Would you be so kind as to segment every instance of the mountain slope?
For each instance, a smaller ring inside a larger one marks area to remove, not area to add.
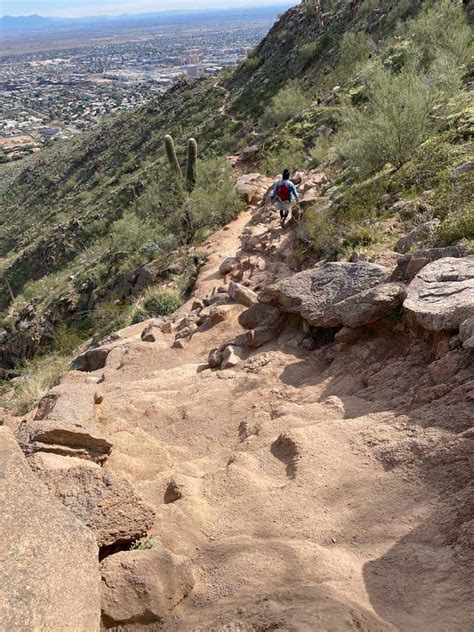
[[[189,236],[182,226],[186,213],[181,195],[168,184],[170,176],[162,140],[167,132],[175,136],[180,160],[184,158],[184,145],[190,136],[197,138],[201,165],[201,186],[194,203],[200,208],[213,207],[211,217],[198,217],[193,237],[198,240],[222,223],[224,215],[216,211],[229,196],[229,174],[214,160],[239,151],[247,144],[254,144],[246,170],[259,169],[274,177],[284,164],[295,170],[314,166],[322,135],[333,133],[340,123],[340,110],[348,97],[363,105],[367,90],[363,63],[398,63],[406,44],[399,34],[398,20],[407,20],[418,13],[423,3],[385,2],[322,2],[322,14],[311,1],[285,12],[250,57],[232,74],[178,85],[137,112],[124,114],[104,123],[100,129],[63,144],[56,144],[24,163],[2,166],[0,226],[0,307],[3,311],[2,355],[4,365],[11,368],[13,357],[28,357],[53,342],[57,328],[65,322],[82,337],[103,334],[133,318],[140,267],[149,263],[156,269],[148,282],[161,280],[186,289],[195,274],[196,262],[188,257]],[[298,233],[304,250],[328,257],[350,257],[354,248],[393,248],[399,236],[415,227],[421,215],[387,217],[397,196],[410,198],[427,190],[433,190],[433,204],[421,213],[440,215],[443,225],[437,245],[450,245],[472,231],[465,204],[473,174],[467,172],[453,184],[448,174],[469,160],[473,118],[470,109],[461,104],[441,137],[435,131],[429,141],[436,149],[436,166],[429,148],[420,152],[399,173],[385,173],[379,178],[354,183],[354,171],[333,160],[328,169],[331,179],[324,204],[334,209],[320,213],[320,207],[310,208]],[[293,79],[298,80],[305,104],[290,108],[283,118],[270,127],[265,123],[267,111],[284,99],[277,94]],[[459,219],[451,221],[447,208],[457,209]],[[355,33],[356,55],[351,59],[351,36]],[[176,273],[170,282],[168,269],[172,260]],[[215,200],[205,200],[211,189],[217,188]],[[238,211],[238,204],[232,202],[230,213]],[[469,70],[463,79],[469,87]]]

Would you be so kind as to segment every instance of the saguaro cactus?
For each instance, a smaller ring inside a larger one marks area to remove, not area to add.
[[[180,177],[182,177],[182,171],[179,163],[177,157],[176,153],[173,139],[170,135],[166,135],[164,140],[165,142],[165,146],[167,155],[171,168],[174,173]]]
[[[197,145],[196,141],[192,138],[188,140],[187,155],[187,161],[185,178],[183,178],[182,170],[177,158],[173,139],[170,135],[166,135],[164,140],[167,155],[172,171],[179,177],[184,180],[185,188],[188,193],[192,192],[196,184]]]
[[[195,186],[196,182],[196,175],[197,153],[197,145],[196,140],[192,138],[188,140],[187,157],[186,180],[186,188],[188,192],[192,192]]]

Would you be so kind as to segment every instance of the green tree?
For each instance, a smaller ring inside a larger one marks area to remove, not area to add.
[[[410,158],[416,148],[424,142],[435,128],[443,123],[451,97],[458,91],[460,83],[459,70],[447,59],[442,57],[437,59],[428,73],[419,69],[414,62],[407,65],[397,74],[379,65],[374,71],[367,90],[367,102],[360,108],[348,105],[343,108],[341,119],[341,130],[336,139],[336,144],[340,152],[363,174],[381,167],[387,162],[399,168]]]

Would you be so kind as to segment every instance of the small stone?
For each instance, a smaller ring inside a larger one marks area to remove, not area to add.
[[[185,344],[183,340],[181,339],[179,339],[174,341],[171,347],[175,349],[183,349],[185,348]]]
[[[254,304],[258,303],[258,298],[255,292],[249,288],[239,283],[231,282],[229,285],[228,292],[231,298],[236,302],[247,307],[249,307]]]
[[[223,370],[237,366],[240,362],[242,358],[241,357],[241,352],[240,348],[231,345],[226,347],[222,354],[222,360],[221,369]]]
[[[208,357],[208,363],[211,368],[217,368],[221,366],[223,359],[223,352],[216,348],[210,351]]]

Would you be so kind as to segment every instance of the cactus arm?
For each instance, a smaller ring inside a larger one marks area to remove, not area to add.
[[[195,186],[196,182],[196,174],[197,152],[197,144],[195,139],[191,138],[188,142],[187,160],[186,179],[186,188],[188,192],[192,192]]]
[[[182,171],[179,163],[177,157],[176,153],[173,139],[170,135],[166,135],[164,140],[165,144],[166,152],[172,171],[178,176],[182,177]]]

